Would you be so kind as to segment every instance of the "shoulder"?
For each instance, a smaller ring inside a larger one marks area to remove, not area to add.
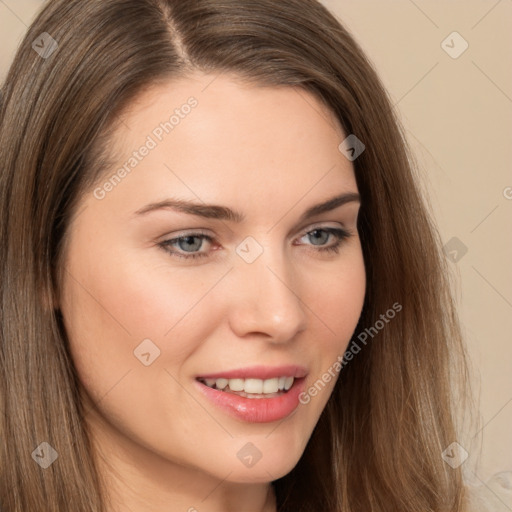
[[[484,483],[466,485],[467,493],[467,497],[466,512],[510,512],[512,509],[512,471],[504,471],[496,474]]]

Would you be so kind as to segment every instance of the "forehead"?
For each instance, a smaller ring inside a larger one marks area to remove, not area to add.
[[[236,152],[255,150],[261,155],[261,145],[265,144],[268,155],[278,147],[280,153],[288,158],[305,153],[315,144],[316,150],[323,139],[325,147],[331,143],[331,151],[335,150],[343,138],[343,131],[338,119],[324,103],[311,93],[301,88],[285,86],[272,87],[259,85],[229,74],[212,75],[197,73],[189,76],[150,86],[141,92],[121,114],[119,124],[113,135],[113,142],[122,149],[129,152],[149,135],[159,145],[179,146],[185,149],[194,145],[203,147],[203,151],[211,153],[217,147],[222,150],[229,149],[232,157]]]
[[[325,198],[339,192],[357,190],[352,165],[337,148],[345,137],[339,122],[331,111],[311,93],[292,87],[266,87],[241,81],[234,76],[197,74],[153,86],[140,93],[122,114],[111,138],[111,151],[116,154],[115,162],[102,179],[116,178],[109,200],[129,200],[135,205],[137,197],[154,202],[171,195],[214,202],[220,197],[258,199],[259,203],[276,201],[276,193],[284,203],[298,202],[302,196],[317,189],[315,197]],[[122,182],[115,177],[116,173],[121,175]]]

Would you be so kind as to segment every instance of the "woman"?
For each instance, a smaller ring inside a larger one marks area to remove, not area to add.
[[[466,375],[461,336],[438,236],[420,194],[404,138],[383,87],[358,45],[333,16],[315,1],[51,0],[30,27],[3,86],[0,135],[1,276],[2,442],[0,500],[3,511],[104,511],[195,510],[392,512],[466,510],[460,463],[448,464],[446,453],[461,460],[453,403],[464,404]]]

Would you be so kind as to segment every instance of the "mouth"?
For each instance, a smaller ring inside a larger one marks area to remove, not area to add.
[[[229,378],[231,379],[223,378],[212,379],[204,378],[198,378],[197,380],[206,386],[213,389],[251,399],[260,399],[277,397],[288,392],[294,384],[295,377],[291,376],[281,376],[263,380],[255,378]]]
[[[283,419],[291,415],[299,405],[299,396],[304,387],[307,374],[306,368],[291,365],[278,367],[255,367],[214,374],[197,376],[195,380],[201,394],[217,407],[240,420],[253,423],[271,422]]]

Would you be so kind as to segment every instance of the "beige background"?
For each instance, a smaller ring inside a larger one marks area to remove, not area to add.
[[[476,440],[482,438],[482,449],[468,448],[471,458],[465,463],[469,468],[478,463],[473,474],[477,481],[485,481],[494,473],[512,469],[512,272],[510,263],[512,259],[512,0],[324,0],[324,4],[330,8],[353,34],[375,65],[397,107],[425,179],[444,243],[456,236],[469,250],[457,263],[450,263],[459,281],[458,297],[461,317],[477,376],[476,381],[480,391],[481,425],[468,435]],[[4,78],[17,46],[41,2],[33,0],[0,0],[0,81]],[[452,58],[445,50],[456,52],[463,48],[463,40],[452,36],[442,43],[455,30],[470,46],[457,58]]]

